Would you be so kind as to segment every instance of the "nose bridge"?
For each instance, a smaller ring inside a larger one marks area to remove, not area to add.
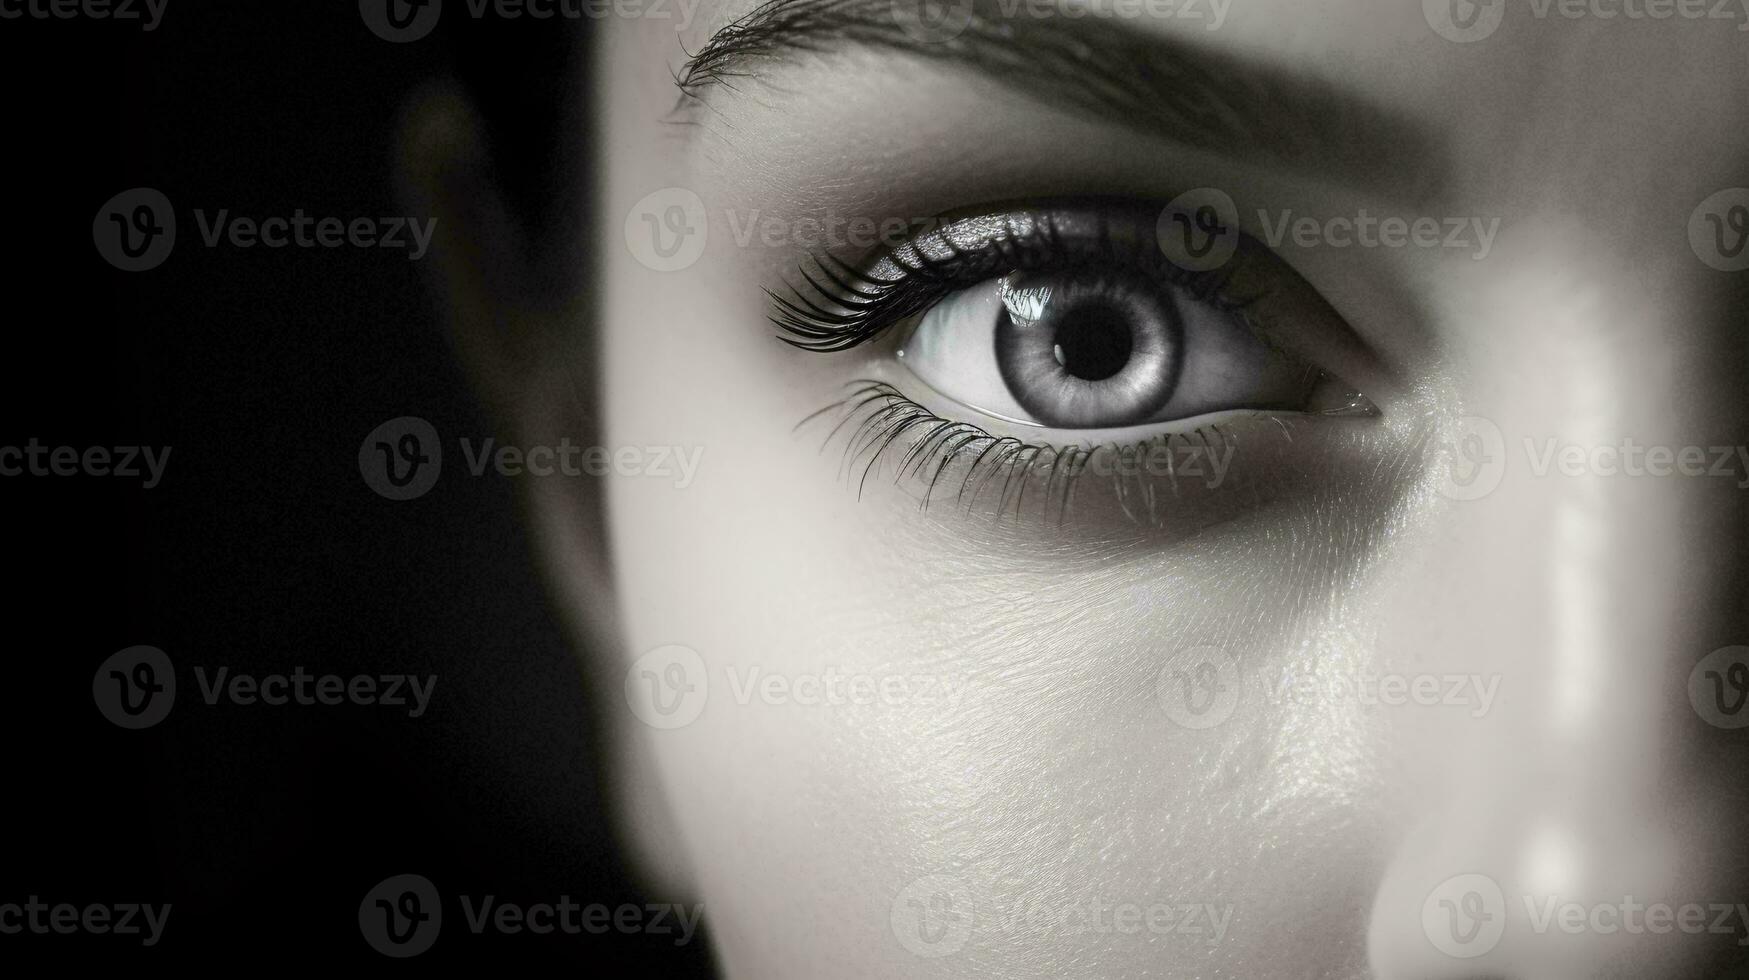
[[[1704,905],[1710,927],[1720,906],[1746,901],[1733,807],[1741,803],[1741,741],[1698,716],[1688,697],[1689,673],[1710,648],[1726,645],[1727,597],[1717,594],[1720,563],[1694,560],[1735,545],[1744,460],[1733,457],[1736,476],[1716,474],[1723,445],[1717,404],[1681,396],[1705,370],[1673,337],[1692,337],[1694,309],[1657,308],[1631,277],[1575,274],[1574,253],[1544,243],[1514,258],[1525,270],[1490,306],[1500,337],[1473,350],[1464,399],[1472,415],[1454,424],[1445,444],[1456,458],[1468,447],[1493,487],[1484,495],[1467,488],[1440,500],[1431,570],[1446,587],[1430,658],[1499,678],[1495,706],[1484,718],[1434,721],[1408,736],[1436,765],[1408,810],[1400,849],[1381,882],[1372,912],[1369,951],[1379,977],[1687,977],[1729,955],[1749,925],[1731,915],[1732,934],[1649,929],[1637,904]]]

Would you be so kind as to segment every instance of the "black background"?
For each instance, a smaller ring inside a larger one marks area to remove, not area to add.
[[[2,479],[13,635],[2,714],[6,757],[0,902],[173,904],[161,943],[87,934],[0,936],[0,964],[211,965],[272,972],[332,964],[425,971],[434,966],[592,967],[667,977],[709,973],[707,939],[676,948],[673,935],[472,935],[463,926],[455,896],[604,905],[663,900],[637,891],[608,823],[598,756],[600,703],[542,598],[507,478],[444,478],[421,499],[392,503],[366,487],[356,459],[364,434],[391,417],[419,415],[447,436],[493,434],[449,348],[418,265],[391,249],[204,247],[192,212],[353,218],[404,215],[392,172],[395,124],[411,93],[435,77],[459,77],[485,109],[515,203],[537,222],[558,213],[561,194],[587,186],[589,136],[565,124],[588,22],[476,20],[448,10],[435,34],[410,44],[389,44],[366,29],[354,0],[238,4],[171,0],[158,29],[86,18],[0,20],[7,182],[5,374],[0,445],[171,446],[164,483],[150,491],[122,477],[13,477]],[[234,673],[435,674],[433,705],[420,719],[384,706],[207,706],[194,683],[195,666]],[[360,899],[385,876],[422,873],[445,895],[445,925],[435,948],[414,960],[387,960],[363,942],[357,920]],[[162,267],[136,274],[110,268],[93,246],[91,221],[115,193],[142,185],[163,191],[178,213],[178,246]],[[166,650],[182,685],[169,718],[142,732],[116,728],[93,705],[92,674],[109,654],[140,643]]]

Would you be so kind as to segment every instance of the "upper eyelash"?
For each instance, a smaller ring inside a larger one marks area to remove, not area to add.
[[[1048,208],[1029,212],[1035,232],[1015,233],[1010,221],[1010,235],[988,242],[979,254],[959,249],[944,238],[931,241],[949,250],[946,258],[932,259],[917,248],[891,249],[879,254],[870,267],[889,266],[902,273],[888,278],[852,265],[828,253],[818,253],[802,264],[798,273],[806,288],[789,284],[787,296],[766,288],[773,306],[770,319],[780,332],[779,339],[797,348],[822,353],[842,351],[867,343],[895,324],[926,309],[954,289],[1042,260],[1052,251],[1076,264],[1123,261],[1104,221],[1092,250],[1073,257],[1061,255],[1064,245]],[[1267,344],[1269,340],[1245,312],[1263,296],[1231,297],[1225,289],[1237,263],[1215,272],[1190,272],[1176,267],[1161,258],[1154,269],[1197,301],[1210,302],[1227,311],[1239,313]],[[962,271],[954,266],[969,262],[973,267]]]
[[[940,296],[912,286],[909,296],[893,297],[909,283],[922,285],[912,278],[885,279],[863,272],[825,253],[812,259],[812,269],[805,263],[798,272],[813,294],[839,309],[829,311],[815,302],[799,287],[789,286],[790,298],[766,288],[774,309],[770,318],[783,334],[778,339],[799,349],[827,353],[853,348],[873,339],[888,326],[924,309]]]

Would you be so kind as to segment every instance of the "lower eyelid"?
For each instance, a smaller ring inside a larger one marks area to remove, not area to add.
[[[1388,468],[1376,466],[1379,427],[1339,420],[1261,412],[1231,412],[1198,420],[1194,430],[1129,434],[1129,441],[1059,446],[1007,435],[934,410],[884,380],[867,379],[851,383],[842,400],[803,421],[797,434],[820,436],[840,453],[840,472],[859,496],[896,492],[923,511],[1070,528],[1078,534],[1111,535],[1111,543],[1168,540],[1282,502],[1321,492],[1351,496],[1360,480],[1387,479]]]
[[[997,437],[1013,438],[1055,449],[1077,447],[1122,445],[1159,437],[1188,435],[1205,426],[1224,424],[1246,419],[1286,417],[1302,413],[1249,409],[1227,409],[1171,421],[1108,429],[1063,429],[991,415],[987,410],[962,403],[915,379],[902,377],[896,372],[864,372],[879,375],[887,385],[933,413],[979,427]]]

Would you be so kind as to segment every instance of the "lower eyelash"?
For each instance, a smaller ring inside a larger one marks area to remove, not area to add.
[[[1230,444],[1231,437],[1211,423],[1188,433],[1163,434],[1131,445],[1070,446],[1060,447],[992,434],[977,425],[941,417],[885,382],[859,379],[845,398],[805,418],[796,428],[836,416],[838,420],[824,439],[822,450],[842,435],[845,439],[843,475],[849,478],[860,464],[857,480],[859,500],[875,470],[884,462],[895,462],[894,483],[919,480],[923,489],[920,510],[927,511],[949,470],[955,468],[960,487],[952,496],[968,514],[1001,478],[993,516],[1025,516],[1028,487],[1042,481],[1043,500],[1037,502],[1038,512],[1048,516],[1054,511],[1058,525],[1066,520],[1079,484],[1108,461],[1113,492],[1126,517],[1141,525],[1158,528],[1164,522],[1160,483],[1167,483],[1174,498],[1178,493],[1177,475],[1171,464],[1174,450],[1198,446],[1211,453]],[[1164,446],[1169,469],[1164,480],[1131,463]]]

